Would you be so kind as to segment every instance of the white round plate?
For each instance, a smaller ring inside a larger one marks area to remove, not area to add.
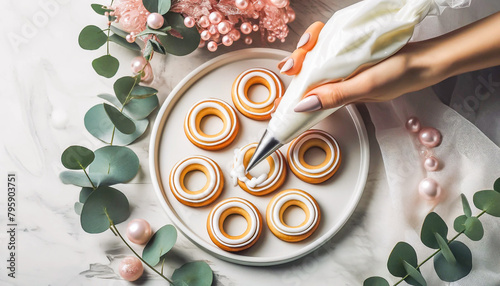
[[[217,257],[234,263],[260,266],[281,264],[297,259],[313,251],[333,237],[351,216],[363,192],[369,167],[369,154],[368,141],[365,126],[355,106],[348,106],[337,111],[314,127],[327,131],[337,139],[342,153],[342,163],[337,173],[326,182],[316,185],[305,183],[288,170],[285,183],[280,189],[296,188],[304,190],[312,195],[318,201],[321,212],[321,222],[315,233],[304,241],[296,243],[284,242],[274,236],[265,224],[259,241],[249,249],[238,253],[232,253],[221,250],[211,242],[206,229],[206,220],[211,207],[223,199],[236,196],[249,200],[256,205],[265,220],[265,213],[268,202],[277,191],[262,197],[252,196],[233,184],[229,175],[235,149],[259,140],[267,126],[267,121],[250,120],[237,111],[241,125],[239,133],[234,142],[223,150],[217,151],[205,151],[194,146],[185,136],[183,126],[184,117],[191,106],[198,101],[205,98],[219,98],[234,106],[231,99],[231,86],[238,74],[247,69],[257,67],[267,68],[279,74],[276,64],[290,53],[273,49],[253,48],[228,53],[207,62],[190,73],[175,87],[161,107],[153,128],[150,145],[150,167],[153,184],[160,203],[175,226],[194,243],[204,250]],[[223,171],[225,184],[222,194],[214,203],[205,207],[195,208],[186,206],[177,201],[170,191],[168,184],[169,171],[177,161],[193,155],[205,155],[216,161]],[[285,85],[289,84],[291,77],[280,75]],[[288,144],[280,149],[285,155]]]

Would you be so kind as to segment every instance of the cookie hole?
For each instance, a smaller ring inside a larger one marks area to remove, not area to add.
[[[248,224],[246,220],[242,215],[236,214],[230,214],[225,220],[223,224],[223,228],[226,233],[231,236],[238,236],[243,234],[247,228]]]
[[[322,148],[316,147],[310,147],[304,154],[304,161],[308,164],[312,166],[317,166],[323,163],[326,158],[326,153]]]
[[[284,212],[283,215],[283,220],[285,224],[291,227],[296,227],[300,225],[305,221],[306,217],[306,215],[302,208],[299,207],[294,205],[290,205],[292,206],[287,207]]]
[[[218,116],[212,115],[206,115],[201,119],[200,126],[202,132],[208,135],[213,135],[217,134],[222,131],[223,127],[223,121]]]
[[[207,182],[207,178],[205,174],[203,172],[196,170],[187,173],[184,178],[184,186],[189,190],[193,192],[195,192],[199,191],[205,186]]]
[[[247,92],[248,99],[252,102],[257,103],[261,103],[266,101],[269,96],[269,91],[266,86],[265,86],[261,84],[255,84],[251,86],[250,86]]]

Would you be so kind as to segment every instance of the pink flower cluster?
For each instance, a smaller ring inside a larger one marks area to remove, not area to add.
[[[111,15],[117,17],[116,22],[119,23],[122,29],[127,32],[134,36],[143,31],[146,27],[147,19],[150,14],[146,9],[143,4],[142,0],[116,0],[111,8],[114,10]]]

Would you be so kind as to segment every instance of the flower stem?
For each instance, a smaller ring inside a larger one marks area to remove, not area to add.
[[[92,181],[91,180],[88,174],[85,169],[85,168],[82,167],[82,171],[83,170],[91,185],[94,191],[96,188],[96,187]]]

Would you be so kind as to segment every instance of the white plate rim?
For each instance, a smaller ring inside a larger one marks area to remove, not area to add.
[[[159,176],[158,160],[158,148],[161,136],[161,131],[166,121],[166,117],[178,98],[195,82],[200,78],[219,67],[234,61],[257,57],[272,58],[279,56],[284,58],[290,54],[286,51],[268,48],[248,48],[227,53],[211,59],[192,71],[179,82],[166,98],[157,115],[152,129],[149,147],[149,162],[150,174],[153,186],[161,205],[174,225],[178,229],[192,242],[203,250],[216,257],[237,264],[253,266],[265,266],[283,264],[300,258],[316,250],[333,237],[345,224],[356,208],[362,196],[368,175],[369,165],[369,143],[366,128],[357,109],[353,104],[345,107],[350,115],[357,130],[360,146],[360,166],[357,183],[353,191],[355,192],[346,212],[330,230],[318,239],[296,252],[282,256],[266,257],[258,257],[244,256],[224,251],[202,240],[198,241],[192,237],[197,237],[177,216],[171,209],[167,203],[160,185],[161,180]]]

